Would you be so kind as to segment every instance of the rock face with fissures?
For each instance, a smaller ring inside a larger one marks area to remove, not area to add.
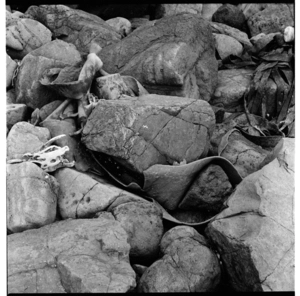
[[[105,153],[116,158],[126,166],[139,172],[142,172],[154,164],[173,164],[175,161],[179,163],[185,160],[188,163],[206,155],[209,147],[209,138],[213,131],[215,124],[215,118],[213,110],[207,102],[203,100],[195,100],[179,97],[163,96],[151,94],[139,97],[116,100],[100,100],[98,104],[90,115],[83,131],[82,140],[89,150]]]

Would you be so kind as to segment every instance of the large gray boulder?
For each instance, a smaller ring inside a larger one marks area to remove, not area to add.
[[[206,232],[220,254],[223,263],[228,275],[228,281],[233,289],[240,292],[251,291],[294,291],[294,246],[295,242],[294,225],[294,139],[284,138],[282,146],[277,157],[271,162],[258,171],[248,176],[237,186],[236,190],[229,198],[227,203],[228,207],[224,210],[208,225]],[[282,142],[278,142],[279,149]]]
[[[82,140],[88,149],[104,153],[117,158],[124,165],[139,172],[142,172],[154,164],[173,164],[175,161],[179,163],[184,160],[188,163],[206,155],[209,147],[209,139],[214,128],[215,122],[214,112],[208,103],[203,100],[195,100],[184,98],[150,94],[139,97],[116,100],[100,100],[95,108],[90,115],[82,133]]]
[[[8,293],[60,293],[64,292],[71,293],[124,293],[133,289],[136,285],[134,272],[129,263],[129,253],[130,247],[127,241],[127,234],[118,222],[110,214],[96,219],[89,219],[65,220],[34,230],[28,230],[22,233],[9,235],[7,241],[7,259]]]
[[[104,64],[103,69],[110,73],[119,73],[123,75],[129,75],[135,78],[151,93],[170,95],[200,99],[208,101],[216,86],[217,80],[217,62],[215,58],[215,46],[209,22],[201,18],[197,15],[187,13],[165,17],[143,26],[133,32],[118,43],[108,46],[101,51],[99,55]]]

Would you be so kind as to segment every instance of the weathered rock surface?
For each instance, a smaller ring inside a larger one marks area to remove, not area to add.
[[[151,22],[147,25],[140,27],[118,43],[108,46],[101,51],[99,55],[104,64],[103,69],[110,73],[119,73],[122,75],[129,75],[135,78],[151,93],[170,95],[200,99],[208,101],[216,86],[217,82],[217,62],[215,58],[215,43],[211,31],[209,23],[197,15],[191,14],[180,14],[178,15],[165,17],[159,20]]]
[[[205,19],[209,21],[213,20],[212,19],[213,14],[217,11],[218,8],[222,6],[222,4],[218,3],[203,3],[202,5],[202,9],[201,16]]]
[[[227,176],[221,167],[212,163],[211,165],[201,171],[193,183],[189,188],[183,199],[178,207],[179,209],[190,210],[203,209],[212,212],[219,212],[224,202],[232,192],[232,186],[229,181]]]
[[[27,116],[27,106],[24,104],[10,104],[6,106],[6,124],[8,129],[12,129],[10,128],[16,123],[21,121],[25,121]]]
[[[206,232],[216,246],[229,277],[229,281],[233,289],[237,291],[294,291],[294,243],[295,239],[294,230],[294,139],[284,138],[282,147],[279,156],[260,170],[246,177],[238,186],[227,202],[228,208],[221,212],[214,221],[209,224]]]
[[[242,99],[245,92],[250,85],[253,73],[253,69],[230,69],[226,70],[222,70],[218,71],[218,85],[212,99],[208,102],[212,105],[216,105],[221,106],[228,112],[238,112],[244,110],[243,103]]]
[[[127,292],[135,287],[135,274],[129,263],[129,253],[130,247],[127,241],[127,235],[119,222],[103,217],[96,219],[81,219],[60,221],[36,230],[29,230],[19,234],[12,234],[8,236],[8,292],[15,292],[24,293],[28,292],[37,293],[56,293],[60,292],[77,293],[104,293],[108,292],[123,293]]]
[[[56,171],[54,175],[60,184],[61,192],[58,201],[59,211],[63,219],[72,218],[78,218],[91,217],[98,212],[106,210],[109,206],[112,203],[117,199],[123,196],[133,196],[135,195],[120,189],[108,183],[104,180],[100,178],[95,179],[85,174],[69,168],[64,168]]]
[[[214,35],[216,42],[216,49],[219,55],[222,60],[232,54],[233,55],[239,56],[243,53],[243,48],[242,44],[235,39],[229,36],[222,34],[214,34]]]
[[[123,37],[127,36],[132,30],[132,27],[130,21],[124,18],[120,17],[115,17],[117,18],[113,18],[106,21],[106,23],[113,27],[116,31],[118,33]]]
[[[135,18],[129,19],[129,20],[131,24],[132,31],[140,27],[149,23],[149,18],[148,18],[142,17],[144,18]]]
[[[17,63],[13,60],[11,58],[7,53],[6,55],[6,88],[10,86],[11,85],[14,72],[17,67]]]
[[[193,4],[158,4],[156,7],[155,15],[155,19],[158,19],[167,16],[174,15],[182,13],[201,14],[203,4],[197,3]]]
[[[55,40],[31,52],[25,57],[23,59],[21,63],[16,81],[15,89],[16,93],[16,99],[17,103],[24,103],[29,107],[34,108],[40,108],[44,105],[54,100],[63,98],[53,91],[42,85],[39,81],[42,77],[45,70],[52,68],[62,68],[79,63],[81,59],[80,53],[76,50],[75,46],[60,40]]]
[[[253,45],[256,53],[257,52],[258,52],[262,49],[268,44],[272,41],[276,34],[280,34],[278,33],[271,33],[269,34],[261,33],[257,35],[256,35],[250,39],[250,40]]]
[[[32,124],[22,121],[24,122],[19,122],[14,125],[11,129],[8,135],[7,140],[7,159],[20,158],[25,153],[33,153],[39,151],[43,144],[47,142],[50,138],[50,133],[48,129],[34,126]]]
[[[51,41],[52,34],[50,30],[42,24],[35,20],[23,18],[24,19],[16,18],[8,22],[6,29],[6,45],[8,54],[12,57],[18,59],[22,59],[26,55],[33,50],[38,48],[47,43]]]
[[[214,128],[215,122],[214,113],[209,104],[202,100],[194,100],[186,98],[166,96],[162,96],[152,94],[134,98],[115,100],[100,100],[95,108],[90,115],[83,131],[82,138],[83,143],[91,150],[101,152],[115,157],[126,166],[139,172],[142,172],[154,164],[172,164],[175,160],[179,163],[185,159],[187,163],[206,155],[209,145],[209,138]]]
[[[131,247],[130,252],[130,256],[140,259],[147,258],[154,258],[158,255],[160,242],[164,232],[162,217],[162,212],[155,204],[148,202],[138,202],[134,201],[132,202],[127,202],[119,205],[111,209],[111,211],[117,221],[119,221],[128,234],[128,241]]]
[[[247,21],[252,15],[253,15],[263,10],[267,7],[268,4],[266,3],[242,3],[244,4],[239,4],[238,6],[242,11]]]
[[[288,26],[294,27],[294,19],[293,12],[291,8],[288,4],[277,3],[275,4],[268,4],[265,9],[254,14],[248,19],[247,23],[252,37],[260,33],[264,33],[266,34],[279,32],[283,33],[284,29]]]
[[[237,6],[230,4],[225,4],[220,7],[219,7],[217,11],[213,14],[212,19],[213,22],[223,23],[227,25],[238,29],[242,31],[247,32],[248,30],[246,21],[245,17],[243,13]]]
[[[59,192],[59,185],[53,176],[46,173],[35,164],[27,162],[14,164],[7,164],[7,169],[6,173],[7,177],[7,228],[13,232],[21,232],[28,229],[37,228],[54,222],[56,217],[57,199]]]
[[[163,237],[161,243],[161,250],[163,257],[151,265],[142,275],[138,288],[138,292],[203,292],[214,291],[220,280],[220,266],[216,254],[210,250],[205,238],[197,232],[194,228],[186,226],[177,226],[166,232]]]
[[[11,90],[6,91],[6,103],[7,105],[11,104],[15,104],[16,102],[15,93],[14,88],[9,89]]]
[[[60,39],[66,42],[74,44],[80,52],[88,53],[92,41],[98,44],[102,47],[104,47],[112,43],[117,42],[121,39],[121,36],[110,26],[102,19],[94,15],[81,10],[75,9],[62,5],[40,5],[38,6],[30,6],[26,12],[28,14],[51,30],[54,38]]]

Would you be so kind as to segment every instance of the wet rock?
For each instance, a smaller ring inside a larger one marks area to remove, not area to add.
[[[226,70],[222,70],[218,71],[218,85],[212,99],[208,102],[212,105],[216,105],[221,106],[228,112],[235,112],[244,111],[243,102],[242,98],[245,92],[250,85],[253,73],[253,69],[230,69]]]
[[[8,129],[10,130],[12,126],[18,122],[23,121],[25,121],[27,118],[27,106],[24,104],[11,104],[6,106],[6,124]]]
[[[212,3],[203,3],[202,5],[202,9],[201,16],[205,19],[209,21],[213,20],[212,19],[213,14],[217,11],[218,8],[222,6],[222,4]]]
[[[21,59],[30,52],[51,41],[52,34],[50,30],[42,24],[35,20],[23,18],[24,19],[16,18],[7,23],[6,30],[6,45],[8,54],[13,58],[17,59]]]
[[[17,63],[13,60],[12,60],[10,56],[6,54],[6,88],[10,86],[12,82],[12,80],[15,70],[17,67]]]
[[[114,157],[125,166],[138,172],[142,172],[154,164],[172,164],[175,160],[179,163],[184,160],[188,163],[206,155],[209,145],[209,138],[214,128],[215,123],[215,119],[213,111],[208,103],[202,100],[195,100],[184,98],[150,94],[135,98],[115,100],[100,100],[95,108],[90,115],[83,131],[82,140],[88,149],[104,153]]]
[[[106,210],[111,203],[123,195],[131,196],[132,194],[116,187],[108,183],[104,180],[100,178],[96,180],[85,174],[69,168],[65,168],[56,171],[54,175],[60,184],[61,192],[62,193],[59,197],[58,204],[60,213],[63,219],[72,218],[78,218],[91,217],[98,212]]]
[[[16,97],[17,103],[24,103],[29,107],[34,109],[39,108],[52,101],[59,99],[64,99],[64,98],[48,88],[42,85],[39,81],[42,77],[45,70],[52,68],[63,68],[71,65],[75,65],[81,61],[80,53],[76,50],[75,46],[60,40],[55,40],[33,51],[24,58],[21,63],[15,85]]]
[[[70,293],[103,293],[107,292],[124,293],[132,290],[135,286],[135,274],[129,263],[129,253],[130,247],[127,241],[127,235],[119,222],[104,218],[96,219],[81,219],[61,221],[35,230],[29,230],[22,233],[9,235],[7,240],[8,248],[8,292],[18,292],[23,293],[28,292],[28,287],[35,293],[65,292]],[[49,276],[42,286],[41,279],[48,274]]]
[[[59,191],[59,185],[53,176],[46,173],[35,164],[27,162],[12,164],[7,164],[7,228],[13,232],[21,232],[28,229],[37,228],[54,222],[56,217],[57,199]]]
[[[155,15],[155,19],[158,19],[167,16],[174,15],[182,13],[201,14],[203,4],[198,4],[194,3],[196,4],[158,4],[156,7]]]
[[[216,213],[220,211],[222,207],[225,200],[226,200],[233,190],[227,176],[221,167],[212,163],[211,165],[201,171],[195,180],[189,188],[183,199],[179,205],[178,208],[186,210],[192,210],[201,209]]]
[[[239,8],[234,5],[229,4],[225,4],[220,7],[219,7],[217,11],[213,14],[212,19],[213,22],[223,23],[227,25],[238,29],[245,32],[248,30],[246,21],[245,17],[243,13]]]
[[[151,93],[170,95],[199,99],[209,100],[217,84],[217,62],[215,58],[215,42],[208,22],[193,14],[180,14],[166,17],[139,28],[118,43],[108,46],[101,51],[99,55],[104,64],[103,69],[109,73],[117,73],[134,77]]]
[[[43,144],[47,142],[50,138],[50,133],[47,128],[37,127],[29,123],[23,121],[15,124],[11,129],[8,135],[7,140],[7,159],[13,159],[22,157],[26,153],[33,153],[39,151]]]
[[[229,36],[222,34],[214,34],[214,35],[216,42],[216,49],[219,55],[222,60],[229,56],[230,55],[234,55],[239,56],[243,53],[243,48],[242,44],[235,39]]]
[[[254,14],[248,19],[247,23],[252,37],[258,34],[263,33],[267,34],[280,32],[283,33],[285,28],[288,26],[294,27],[294,20],[293,13],[288,5],[283,3],[277,4],[268,4],[265,9]]]
[[[106,23],[113,27],[116,31],[117,32],[123,37],[127,36],[132,30],[132,27],[130,21],[124,18],[120,17],[115,17],[117,18],[113,18],[106,21]]]
[[[258,171],[246,177],[238,186],[227,202],[228,208],[221,212],[214,221],[208,225],[206,232],[217,248],[229,276],[228,281],[234,290],[239,292],[262,291],[294,291],[294,245],[295,241],[294,232],[294,139],[284,138],[282,147],[278,157]]]
[[[220,266],[216,255],[209,247],[204,237],[197,232],[194,228],[186,226],[177,226],[166,232],[163,237],[161,243],[161,250],[163,257],[151,265],[142,275],[138,288],[138,292],[204,292],[213,291],[219,283],[220,279]]]
[[[150,258],[155,258],[158,254],[160,242],[164,231],[162,219],[162,212],[155,204],[148,202],[127,202],[114,207],[111,211],[117,221],[119,221],[128,234],[128,241],[131,247],[130,252],[130,257],[133,257],[137,259]]]
[[[258,170],[261,164],[264,160],[269,154],[269,152],[254,144],[250,141],[245,138],[238,130],[235,130],[224,136],[222,140],[226,144],[219,144],[222,145],[221,149],[219,145],[219,155],[231,161],[241,176],[244,177]]]
[[[251,16],[252,16],[258,12],[262,11],[263,10],[267,7],[268,4],[266,3],[242,3],[244,4],[239,4],[238,6],[242,11],[247,21]]]
[[[100,18],[94,15],[81,10],[75,9],[62,5],[42,5],[38,6],[30,6],[25,13],[30,15],[36,20],[40,22],[50,29],[53,34],[53,37],[75,45],[79,52],[89,53],[90,44],[92,41],[98,44],[102,47],[104,47],[112,43],[117,42],[121,39],[121,36],[104,21]]]

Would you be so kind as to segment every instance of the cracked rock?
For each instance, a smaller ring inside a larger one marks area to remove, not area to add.
[[[294,139],[283,138],[283,146],[275,159],[260,170],[248,176],[237,186],[236,190],[229,198],[227,202],[228,207],[224,210],[208,225],[206,232],[219,252],[228,276],[231,287],[236,291],[244,292],[257,291],[294,291],[294,188]]]
[[[215,124],[215,118],[213,110],[208,103],[202,100],[194,100],[186,98],[174,97],[151,94],[135,98],[115,100],[100,100],[95,108],[90,115],[84,128],[82,136],[83,143],[91,150],[104,153],[114,157],[124,165],[139,172],[142,172],[154,164],[173,164],[175,161],[179,163],[184,160],[188,163],[200,158],[206,156],[209,146],[209,139]]]
[[[52,32],[54,37],[75,45],[78,51],[85,53],[89,53],[90,43],[93,42],[99,44],[102,48],[108,45],[119,41],[122,37],[116,31],[103,20],[97,16],[81,10],[71,8],[64,5],[41,5],[37,6],[30,6],[26,12],[29,15],[49,28]]]
[[[206,239],[193,228],[188,226],[177,226],[166,232],[163,237],[160,244],[163,257],[154,263],[145,271],[141,277],[138,288],[138,292],[213,292],[219,283],[221,270],[217,256],[209,247]]]
[[[7,228],[14,233],[23,231],[28,229],[37,228],[54,222],[56,217],[57,202],[57,198],[59,191],[59,185],[54,177],[46,173],[35,164],[27,162],[22,163],[12,164],[7,164]]]
[[[12,234],[8,236],[8,293],[13,292],[25,293],[30,291],[37,293],[65,292],[70,293],[103,293],[107,292],[124,293],[131,290],[136,286],[135,273],[129,263],[129,253],[130,247],[127,241],[127,234],[118,221],[110,218],[103,217],[96,219],[82,219],[60,221],[36,230],[28,230],[19,234]],[[48,274],[47,281],[40,282]]]
[[[151,93],[193,98],[194,99],[202,99],[208,101],[213,93],[217,83],[217,71],[218,65],[215,56],[215,44],[209,23],[197,15],[187,13],[164,17],[139,28],[118,43],[105,47],[99,54],[104,66],[104,70],[110,73],[118,73],[131,76],[135,78]]]

